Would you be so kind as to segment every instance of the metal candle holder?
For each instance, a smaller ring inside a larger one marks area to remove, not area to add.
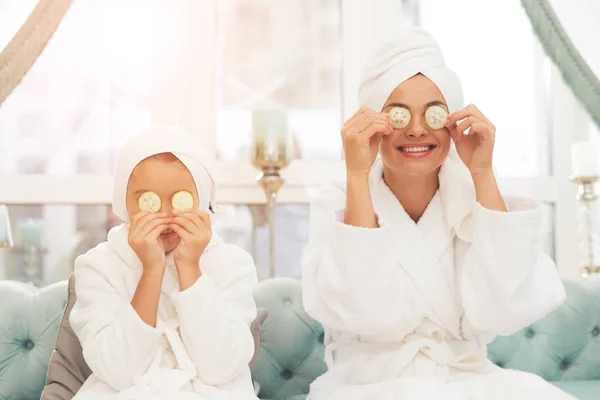
[[[265,192],[267,203],[269,238],[269,278],[276,277],[275,262],[275,208],[278,192],[285,182],[279,172],[290,164],[292,153],[292,140],[287,130],[287,118],[284,112],[276,110],[257,110],[255,114],[254,129],[254,142],[251,157],[252,165],[262,171],[255,178]]]
[[[13,247],[13,243],[12,234],[9,216],[8,209],[6,205],[0,205],[0,249],[9,249]]]
[[[578,184],[578,192],[577,199],[583,207],[579,216],[580,231],[581,271],[583,277],[587,277],[590,274],[596,274],[600,273],[600,266],[596,259],[595,249],[598,239],[594,233],[600,221],[597,214],[600,210],[598,210],[598,197],[595,192],[595,184],[600,178],[597,176],[575,177],[569,179]]]

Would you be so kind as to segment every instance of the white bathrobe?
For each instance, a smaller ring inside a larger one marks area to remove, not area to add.
[[[372,229],[344,225],[345,183],[329,185],[314,200],[311,211],[310,237],[303,261],[303,300],[307,313],[325,326],[327,372],[312,384],[309,400],[412,400],[435,399],[458,400],[529,400],[534,399],[559,400],[572,399],[536,375],[499,369],[487,359],[486,345],[497,335],[510,335],[554,310],[565,300],[565,292],[554,263],[541,250],[541,210],[533,201],[507,199],[508,213],[487,210],[475,201],[472,183],[456,177],[464,176],[456,159],[447,159],[440,173],[440,187],[419,222],[415,224],[382,179],[382,163],[377,161],[370,174],[370,189],[380,228]]]
[[[187,290],[180,293],[176,271],[171,256],[165,274],[160,297],[157,323],[155,328],[148,326],[139,316],[130,303],[142,273],[142,264],[127,243],[128,224],[111,229],[107,241],[77,259],[75,266],[77,301],[70,315],[70,322],[81,343],[85,360],[93,372],[75,397],[76,400],[97,399],[142,400],[155,399],[256,400],[248,365],[254,353],[254,342],[249,326],[257,315],[252,293],[257,281],[253,260],[245,250],[225,243],[215,234],[201,258],[202,276]]]

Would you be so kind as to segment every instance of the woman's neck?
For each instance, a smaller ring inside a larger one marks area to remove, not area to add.
[[[396,174],[392,171],[384,167],[384,181],[399,201],[405,211],[415,223],[419,221],[436,192],[439,186],[438,171],[432,173],[427,175],[406,175]]]

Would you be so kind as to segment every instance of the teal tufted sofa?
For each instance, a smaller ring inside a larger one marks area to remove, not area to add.
[[[512,336],[498,338],[490,345],[489,358],[500,366],[536,373],[583,400],[600,399],[600,277],[565,282],[568,298],[566,304],[546,318]],[[295,279],[278,278],[261,282],[255,292],[257,305],[269,309],[269,316],[261,328],[261,353],[252,370],[254,379],[261,384],[260,398],[272,400],[300,400],[305,398],[310,382],[326,371],[323,359],[323,328],[307,315],[302,307],[300,283]],[[67,282],[60,282],[39,290],[22,284],[0,280],[0,399],[20,400],[39,399],[61,316],[66,303]]]

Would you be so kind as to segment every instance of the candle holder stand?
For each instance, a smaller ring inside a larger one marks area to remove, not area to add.
[[[578,185],[578,192],[577,199],[579,203],[577,214],[581,273],[584,278],[592,274],[600,274],[600,207],[599,197],[595,192],[595,184],[600,178],[597,176],[588,176],[582,177],[574,176],[569,179]]]
[[[254,141],[251,158],[252,165],[261,170],[256,179],[259,184],[263,189],[267,200],[266,204],[268,220],[269,246],[269,278],[276,277],[275,254],[275,210],[279,191],[285,182],[280,172],[289,165],[292,155],[292,139],[288,132],[285,114],[281,112],[270,113],[262,110],[255,113],[255,122]]]

